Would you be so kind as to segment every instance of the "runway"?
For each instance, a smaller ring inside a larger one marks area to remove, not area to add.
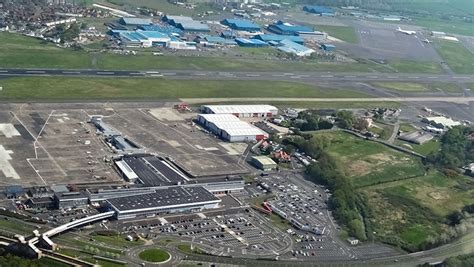
[[[289,81],[312,82],[327,82],[334,81],[341,82],[386,81],[434,82],[452,82],[463,83],[474,82],[474,75],[425,74],[389,73],[351,73],[309,72],[262,72],[230,71],[211,71],[189,70],[157,70],[141,71],[119,70],[90,70],[80,69],[74,70],[52,69],[0,69],[0,77],[44,76],[90,77],[164,77],[172,79],[196,79],[219,80],[274,80]]]

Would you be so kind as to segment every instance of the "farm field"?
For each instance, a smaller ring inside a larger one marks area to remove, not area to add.
[[[316,133],[314,138],[325,138],[329,143],[328,152],[340,160],[341,166],[345,166],[345,172],[352,181],[355,187],[359,188],[371,185],[410,178],[424,175],[425,171],[420,159],[405,154],[401,152],[396,151],[378,143],[364,140],[347,133],[341,132],[327,132],[325,133]]]
[[[401,140],[397,140],[396,139],[395,144],[413,150],[413,151],[425,156],[433,152],[435,152],[439,150],[441,145],[439,141],[437,139],[433,139],[423,144],[417,144],[406,142]]]
[[[358,92],[340,89],[318,87],[305,84],[274,81],[220,81],[198,80],[170,80],[162,78],[84,78],[44,77],[24,77],[20,78],[10,78],[2,80],[3,89],[0,93],[0,100],[4,101],[15,100],[34,100],[38,101],[55,100],[118,100],[122,99],[133,100],[158,100],[184,98],[229,97],[283,97],[332,98],[365,97],[369,96]]]

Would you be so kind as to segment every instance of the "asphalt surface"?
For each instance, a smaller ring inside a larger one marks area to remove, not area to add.
[[[309,82],[324,81],[352,82],[363,81],[402,81],[425,82],[474,82],[474,76],[470,75],[427,74],[391,73],[346,73],[314,72],[269,72],[221,71],[177,70],[160,70],[138,71],[134,70],[130,71],[126,70],[73,70],[51,69],[0,69],[0,77],[37,76],[58,76],[79,77],[83,76],[106,77],[166,77],[176,79],[201,79],[224,80],[279,80]]]

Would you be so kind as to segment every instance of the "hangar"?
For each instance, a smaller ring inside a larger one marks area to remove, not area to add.
[[[217,208],[221,200],[203,187],[172,187],[165,189],[160,189],[153,193],[143,194],[132,196],[126,196],[108,199],[107,201],[107,205],[111,210],[115,211],[115,215],[117,219],[132,219],[138,217],[152,217],[158,214],[164,214],[182,212],[193,212],[208,209]]]
[[[238,117],[273,117],[278,114],[278,110],[276,107],[269,105],[203,105],[200,110],[204,113],[213,114],[231,114]]]
[[[269,45],[265,42],[257,39],[237,38],[235,39],[236,43],[240,46],[247,47],[264,47]]]
[[[270,41],[276,42],[280,42],[284,40],[289,40],[296,43],[301,44],[301,45],[304,44],[304,41],[302,37],[290,35],[286,35],[268,34],[261,34],[254,37],[254,39],[257,39],[266,42],[272,42]]]
[[[305,26],[291,24],[282,22],[283,21],[278,21],[277,23],[269,25],[267,29],[272,32],[276,34],[283,35],[296,35],[300,32],[312,32],[314,31],[310,28]]]
[[[255,32],[260,31],[260,26],[252,22],[253,21],[238,19],[226,19],[220,22],[223,23],[221,24],[228,26],[232,29],[236,30],[241,31]]]
[[[198,121],[208,129],[215,134],[225,140],[232,142],[243,142],[256,141],[268,138],[268,134],[264,132],[258,128],[246,122],[242,121],[235,116],[231,114],[198,114]]]
[[[121,19],[120,17],[119,23],[123,25],[131,26],[150,25],[152,24],[152,20],[151,19],[143,18],[124,17],[123,17]]]
[[[322,16],[334,16],[335,14],[334,10],[328,7],[322,6],[314,6],[308,5],[303,7],[303,10],[310,13],[316,14]]]

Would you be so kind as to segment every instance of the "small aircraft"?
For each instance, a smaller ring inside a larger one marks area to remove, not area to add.
[[[416,34],[416,31],[404,30],[400,28],[402,27],[398,27],[396,31],[409,35],[411,35]]]
[[[423,40],[421,41],[428,44],[433,42],[432,41],[427,39],[425,39]]]

